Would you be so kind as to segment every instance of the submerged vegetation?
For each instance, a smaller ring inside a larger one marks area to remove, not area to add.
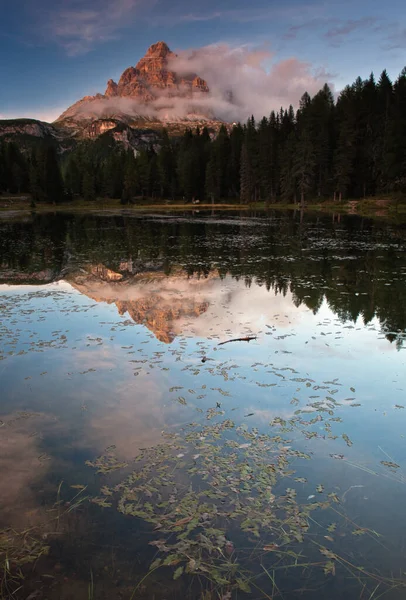
[[[4,530],[0,530],[0,600],[12,600],[21,588],[25,577],[24,567],[33,564],[49,552],[49,547],[43,539],[41,529],[34,531],[29,530],[20,532],[10,528]]]
[[[319,581],[319,594],[324,588],[317,570],[325,576],[343,578],[347,592],[355,593],[354,586],[358,586],[358,592],[370,598],[380,589],[379,597],[394,590],[406,588],[405,579],[386,576],[365,565],[364,560],[341,548],[342,539],[349,536],[369,536],[374,543],[382,545],[380,533],[357,525],[346,515],[342,505],[349,490],[340,495],[319,483],[307,498],[308,480],[297,476],[294,467],[298,460],[311,460],[311,455],[293,447],[285,435],[306,426],[302,432],[308,439],[318,435],[311,426],[323,423],[328,437],[335,439],[331,429],[332,423],[341,420],[331,416],[341,404],[328,396],[325,401],[308,405],[319,415],[306,422],[300,415],[310,410],[297,410],[294,417],[288,420],[275,417],[269,426],[278,429],[269,435],[243,424],[238,426],[230,419],[221,420],[225,410],[218,410],[219,405],[206,411],[206,420],[217,418],[215,424],[191,423],[179,433],[166,433],[166,443],[142,450],[135,460],[135,469],[118,484],[101,486],[100,495],[91,500],[104,508],[114,507],[125,516],[135,518],[149,524],[150,545],[156,550],[147,574],[137,584],[131,597],[137,597],[136,592],[157,569],[170,569],[174,580],[184,577],[183,597],[211,599],[233,599],[238,591],[262,598],[283,598],[285,593],[292,593],[292,586],[283,589],[290,579],[296,582],[300,580]],[[111,451],[87,464],[103,476],[128,465],[119,465]],[[342,434],[343,441],[352,446],[347,434]],[[392,463],[381,461],[389,467],[400,467]],[[300,591],[306,595],[306,585]]]

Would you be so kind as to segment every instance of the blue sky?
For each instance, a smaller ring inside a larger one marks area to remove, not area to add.
[[[385,67],[394,80],[406,63],[406,4],[401,0],[344,0],[331,2],[318,0],[250,0],[204,0],[92,0],[5,0],[0,23],[0,113],[1,117],[30,116],[50,121],[81,96],[104,92],[107,78],[117,79],[125,68],[136,63],[151,43],[163,39],[175,51],[217,44],[231,48],[268,49],[268,59],[273,65],[291,58],[307,64],[308,72],[328,80],[338,90],[358,76],[367,77],[372,70],[377,77]]]

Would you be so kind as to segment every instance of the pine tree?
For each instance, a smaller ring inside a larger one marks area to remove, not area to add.
[[[91,165],[87,164],[84,169],[83,173],[82,182],[82,194],[84,199],[88,201],[92,201],[96,199],[96,190],[95,175]]]
[[[7,178],[6,171],[7,173],[6,154],[5,145],[1,140],[0,142],[0,193],[6,191],[7,187]]]
[[[378,160],[377,153],[378,149],[377,142],[377,122],[379,118],[377,110],[377,89],[373,73],[370,76],[363,84],[361,95],[358,99],[357,112],[358,110],[357,123],[358,134],[357,139],[357,178],[359,186],[359,191],[364,197],[375,193],[376,187],[377,174],[376,169]]]
[[[143,149],[138,152],[136,159],[136,175],[140,193],[143,198],[148,195],[149,187],[149,156],[147,151]]]
[[[173,176],[176,166],[172,147],[167,130],[163,129],[161,147],[158,156],[157,163],[160,193],[161,199],[172,195],[172,182]]]
[[[124,174],[123,189],[121,201],[126,204],[134,202],[134,198],[137,192],[137,181],[136,162],[133,151],[129,149],[126,155]]]
[[[149,197],[154,198],[159,195],[160,186],[159,179],[158,165],[157,161],[157,157],[155,153],[150,156],[148,172],[148,193]]]
[[[387,187],[392,190],[406,192],[406,89],[406,66],[400,74],[393,87],[393,99],[388,122],[388,138],[386,150],[384,158],[384,171],[386,175]]]
[[[296,201],[296,187],[295,160],[296,147],[297,143],[295,132],[291,131],[287,138],[284,142],[281,154],[280,185],[282,198],[288,202]]]
[[[44,170],[44,165],[41,161],[41,157],[38,152],[32,151],[30,160],[29,173],[29,187],[32,198],[34,204],[45,200]]]
[[[221,187],[221,172],[220,174],[219,169],[215,148],[212,144],[210,158],[206,170],[206,175],[205,194],[211,201],[214,205],[214,201],[220,199]]]
[[[71,197],[78,196],[80,195],[82,187],[82,176],[80,168],[76,157],[73,155],[69,157],[68,162],[66,166],[64,179],[65,183],[65,187]]]
[[[246,178],[246,172],[249,171],[250,175],[250,197],[251,197],[250,201],[256,201],[260,195],[260,174],[259,157],[258,136],[258,132],[256,128],[256,123],[253,115],[247,122],[244,131],[244,144],[246,149],[248,160],[246,165],[248,168],[244,174],[244,178]],[[243,181],[243,175],[241,172],[240,181]]]
[[[314,156],[314,176],[315,194],[319,199],[326,197],[331,193],[333,185],[332,162],[333,142],[334,99],[330,89],[327,84],[312,98],[309,110],[309,124],[313,146]]]
[[[244,131],[240,123],[239,125],[234,126],[230,135],[230,148],[229,171],[229,180],[230,188],[229,193],[231,197],[239,197],[240,193],[240,167],[241,153],[244,137]]]
[[[230,171],[231,146],[227,130],[224,126],[222,126],[216,139],[210,145],[210,149],[209,158],[206,169],[206,195],[210,197],[213,203],[215,199],[225,198],[229,196],[231,187]]]
[[[271,172],[271,164],[272,160],[271,153],[272,149],[271,144],[269,123],[267,118],[263,117],[259,125],[258,132],[258,170],[260,181],[260,197],[268,202],[271,196],[272,191]]]
[[[182,139],[177,161],[177,171],[179,179],[180,190],[184,198],[188,201],[198,199],[204,194],[205,178],[205,169],[202,164],[203,151],[200,136],[196,136],[189,130],[185,132]]]
[[[377,108],[375,116],[375,125],[377,132],[375,142],[375,168],[377,188],[380,190],[386,190],[388,187],[388,175],[386,171],[386,167],[390,150],[390,138],[391,116],[393,114],[394,92],[393,86],[385,69],[381,74],[377,87]]]
[[[300,203],[303,208],[305,201],[305,196],[310,193],[314,192],[314,187],[316,160],[315,145],[312,133],[311,104],[310,96],[306,93],[301,97],[300,106],[297,116],[297,137],[295,147],[295,154],[292,166],[292,175],[297,182],[297,186],[300,196]]]
[[[19,193],[28,189],[29,185],[29,167],[24,156],[18,147],[14,142],[10,142],[5,145],[4,151],[5,177],[5,182],[6,190],[12,193]]]
[[[255,182],[253,170],[247,145],[244,141],[241,152],[240,175],[240,199],[241,203],[247,204],[253,201],[254,197]]]
[[[356,147],[356,111],[354,95],[354,90],[348,85],[340,95],[337,103],[336,112],[337,143],[333,158],[333,172],[335,187],[334,198],[338,197],[338,201],[348,196],[355,167]]]
[[[45,159],[45,193],[47,201],[56,204],[62,202],[64,198],[64,187],[60,168],[55,148],[51,145],[49,145],[46,150]]]

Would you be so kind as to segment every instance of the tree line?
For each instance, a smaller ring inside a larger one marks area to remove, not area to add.
[[[297,112],[291,107],[275,112],[257,122],[252,116],[244,125],[222,126],[216,136],[206,129],[186,130],[182,137],[172,137],[164,130],[159,144],[136,151],[126,150],[107,133],[94,140],[83,140],[71,151],[59,155],[53,145],[39,145],[27,153],[12,143],[0,144],[0,191],[31,192],[34,201],[58,202],[77,197],[93,200],[100,197],[120,198],[123,204],[135,202],[140,198],[212,201],[239,199],[240,203],[267,202],[305,202],[310,200],[360,198],[383,193],[406,192],[406,67],[393,83],[384,70],[377,82],[372,74],[366,81],[359,78],[340,93],[336,102],[327,84],[312,99],[307,92],[302,96]]]

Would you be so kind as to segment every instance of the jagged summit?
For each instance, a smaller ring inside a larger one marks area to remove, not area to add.
[[[112,78],[108,80],[105,93],[92,96],[86,96],[67,109],[56,121],[68,125],[74,122],[104,118],[117,118],[125,121],[127,117],[144,117],[148,119],[167,120],[172,117],[179,118],[188,118],[189,115],[198,113],[199,117],[213,119],[213,115],[201,107],[196,112],[196,107],[209,91],[206,81],[194,73],[186,74],[179,74],[172,68],[176,63],[177,54],[173,53],[165,42],[159,41],[149,47],[144,57],[139,60],[136,66],[131,66],[124,70],[117,84]]]
[[[159,57],[164,58],[168,56],[169,54],[173,54],[166,43],[164,41],[160,41],[155,44],[152,44],[147,51],[147,52],[144,58],[155,57]]]

